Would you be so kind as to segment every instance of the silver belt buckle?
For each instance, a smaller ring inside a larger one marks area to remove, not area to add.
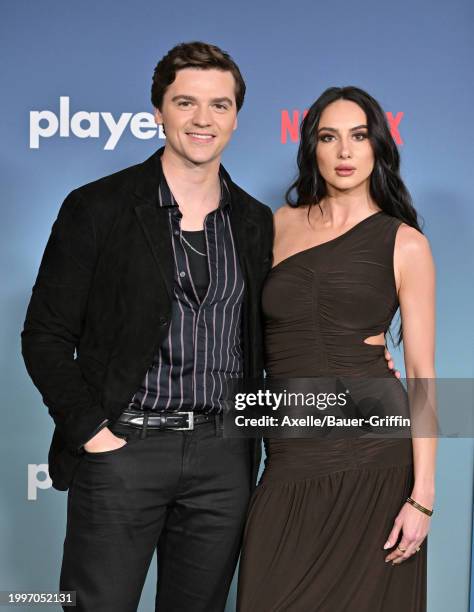
[[[170,429],[179,431],[184,430],[186,431],[195,429],[194,428],[194,412],[190,411],[192,412],[177,412],[173,414],[182,415],[187,415],[188,417],[188,426],[184,427],[176,427],[170,428]]]
[[[127,421],[127,424],[130,424],[137,427],[141,427],[143,426],[143,422],[144,416],[140,415],[138,415],[134,417]]]

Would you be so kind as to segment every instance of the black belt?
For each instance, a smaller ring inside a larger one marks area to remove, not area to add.
[[[204,414],[191,411],[185,412],[181,411],[172,413],[150,413],[150,411],[135,411],[125,410],[116,422],[121,424],[140,429],[149,429],[186,431],[193,430],[195,426],[205,423],[215,422],[217,414]]]

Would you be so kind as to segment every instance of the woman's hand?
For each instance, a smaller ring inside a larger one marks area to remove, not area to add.
[[[393,565],[399,565],[418,551],[426,537],[429,531],[431,518],[415,508],[410,504],[406,502],[401,509],[394,522],[394,526],[383,549],[396,548],[385,558],[385,562],[392,562]],[[400,542],[398,542],[401,533],[402,535]]]
[[[394,360],[393,360],[391,355],[386,347],[385,346],[384,356],[387,362],[387,367],[393,372],[394,376],[398,379],[402,378],[401,377],[400,371],[396,370],[395,367]]]

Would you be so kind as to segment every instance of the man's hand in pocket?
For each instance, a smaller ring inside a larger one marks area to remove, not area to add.
[[[84,445],[85,451],[91,453],[100,452],[104,452],[117,449],[127,444],[126,440],[113,434],[108,427],[104,427],[92,438]]]

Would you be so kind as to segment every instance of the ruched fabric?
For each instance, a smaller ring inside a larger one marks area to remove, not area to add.
[[[267,439],[265,443],[267,457],[264,473],[251,501],[240,565],[238,596],[238,612],[401,612],[426,612],[426,541],[419,552],[397,567],[383,561],[388,553],[383,547],[397,515],[413,487],[412,443],[410,439],[351,437],[331,440],[317,438]],[[387,330],[399,306],[393,272],[393,251],[399,220],[379,211],[337,238],[289,257],[273,268],[267,279],[263,294],[267,375],[277,378],[348,376],[383,377],[391,376],[387,369],[383,346],[368,345],[364,340]]]

